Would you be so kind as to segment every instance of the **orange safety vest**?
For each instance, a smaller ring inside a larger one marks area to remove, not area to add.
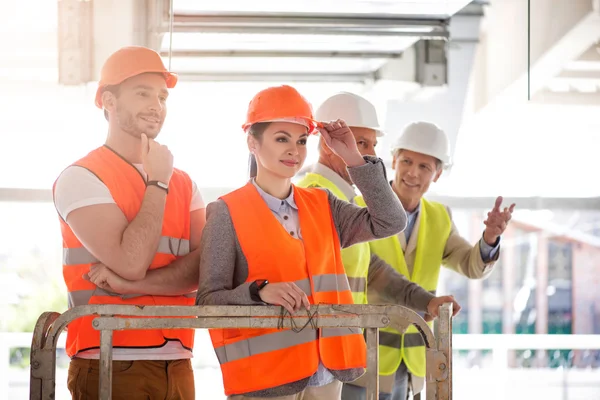
[[[276,219],[254,186],[250,184],[222,197],[228,207],[238,240],[248,264],[248,282],[267,278],[270,283],[283,282],[293,282],[306,293],[311,304],[353,304],[352,296],[342,262],[339,240],[330,209],[327,193],[319,189],[305,189],[294,186],[294,198],[299,210],[299,218],[303,241],[292,237]],[[210,329],[211,339],[221,367],[226,395],[240,394],[272,388],[310,377],[317,371],[319,360],[330,370],[345,370],[355,368],[364,368],[366,364],[366,346],[360,328],[326,328],[314,330],[309,325],[299,333],[286,329]]]
[[[67,223],[61,217],[60,222],[63,241],[63,275],[68,291],[69,308],[82,305],[94,304],[143,305],[194,305],[196,294],[184,296],[118,295],[102,290],[92,283],[83,279],[82,275],[88,272],[91,265],[100,262],[83,245],[77,238]],[[108,188],[114,200],[130,223],[140,210],[146,187],[145,180],[136,167],[124,159],[107,146],[102,146],[73,164],[87,169],[98,177]],[[190,252],[190,207],[192,195],[192,182],[187,174],[175,168],[170,182],[163,219],[162,236],[155,256],[149,268],[154,269],[164,267]],[[154,330],[136,330],[114,331],[113,340],[113,347],[142,348],[161,347],[169,340],[178,340],[187,349],[193,349],[194,329],[156,329]],[[99,348],[100,332],[92,327],[93,316],[86,316],[69,323],[66,344],[66,352],[71,357],[84,350]]]

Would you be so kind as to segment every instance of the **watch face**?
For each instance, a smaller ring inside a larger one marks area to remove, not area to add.
[[[264,279],[260,279],[255,281],[257,286],[259,290],[261,289],[268,284],[268,281]]]
[[[169,188],[168,187],[168,185],[164,183],[159,181],[158,183],[157,181],[157,185],[165,189]]]

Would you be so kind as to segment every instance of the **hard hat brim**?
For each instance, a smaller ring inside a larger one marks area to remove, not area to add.
[[[307,127],[309,131],[308,134],[315,134],[318,132],[317,128],[322,127],[322,123],[310,118],[302,117],[297,119],[305,120],[308,124],[304,124],[298,121],[295,121],[292,119],[281,118],[277,119],[261,121],[258,121],[250,123],[246,123],[242,125],[243,132],[247,132],[249,128],[253,125],[257,123],[261,123],[284,122],[297,124],[302,125]]]
[[[98,108],[103,109],[102,98],[102,94],[104,90],[107,86],[117,85],[120,84],[126,80],[139,75],[146,73],[158,73],[163,74],[166,82],[167,88],[171,89],[175,87],[178,81],[178,75],[172,72],[161,70],[157,70],[151,69],[138,72],[129,76],[125,75],[109,81],[100,81],[96,93],[95,100],[95,104]]]

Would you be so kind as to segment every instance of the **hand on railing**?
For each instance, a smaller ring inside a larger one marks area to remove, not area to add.
[[[300,310],[303,305],[308,311],[310,308],[310,304],[306,295],[297,285],[291,282],[283,282],[281,283],[269,283],[264,288],[259,291],[259,295],[262,301],[269,304],[283,306],[290,314],[294,314],[295,312]]]
[[[433,298],[429,303],[427,307],[427,313],[425,316],[425,321],[427,322],[432,320],[439,316],[439,308],[442,304],[447,303],[452,303],[453,316],[457,315],[461,308],[457,301],[455,300],[453,296],[449,295],[450,296],[441,296]]]

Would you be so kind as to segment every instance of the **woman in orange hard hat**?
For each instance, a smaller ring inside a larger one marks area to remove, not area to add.
[[[244,186],[224,196],[207,207],[207,220],[201,244],[200,280],[197,303],[203,305],[280,305],[292,314],[314,304],[352,304],[352,297],[339,250],[357,243],[390,236],[404,230],[407,215],[387,182],[384,164],[379,158],[360,155],[351,131],[343,120],[321,123],[314,121],[310,104],[291,86],[277,86],[260,91],[250,102],[244,129],[252,157],[251,180]],[[353,381],[363,374],[366,362],[366,348],[360,329],[340,328],[314,330],[307,328],[297,333],[288,329],[212,329],[210,335],[222,370],[225,393],[232,399],[272,398],[281,399],[328,400],[341,398],[342,382]],[[308,136],[319,131],[329,147],[345,161],[353,181],[363,194],[368,208],[362,208],[341,200],[326,190],[314,188],[302,189],[290,182],[306,160]]]

